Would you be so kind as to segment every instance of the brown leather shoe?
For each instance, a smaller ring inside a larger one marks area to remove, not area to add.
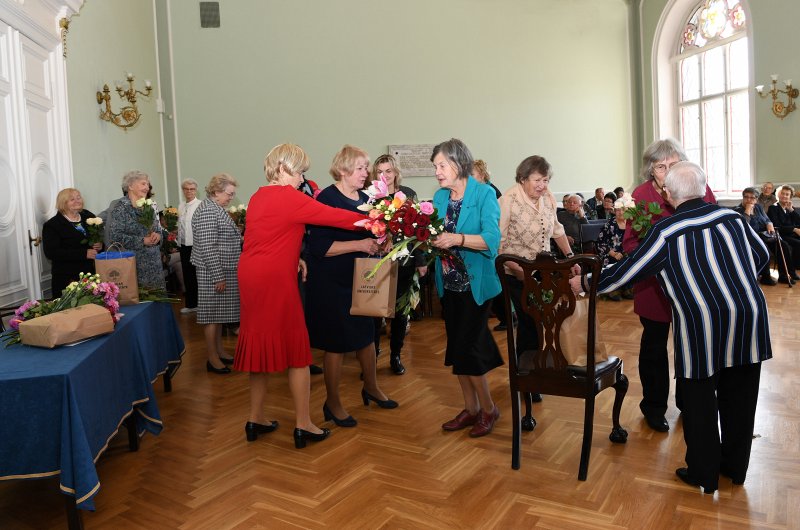
[[[446,431],[454,431],[462,429],[468,426],[475,425],[479,418],[480,413],[473,415],[469,413],[465,408],[456,417],[442,425],[442,429]]]
[[[478,413],[478,420],[470,431],[469,436],[472,437],[479,437],[487,435],[492,431],[496,421],[500,416],[500,412],[495,404],[493,411],[486,413],[482,410]]]

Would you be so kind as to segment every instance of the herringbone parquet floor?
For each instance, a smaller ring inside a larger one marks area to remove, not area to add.
[[[349,411],[360,421],[354,430],[334,427],[330,440],[296,451],[291,440],[293,418],[285,374],[271,378],[267,415],[281,422],[279,430],[248,444],[242,432],[248,409],[248,382],[245,374],[222,376],[206,373],[201,330],[192,317],[177,314],[188,348],[171,393],[157,392],[165,428],[159,437],[145,435],[138,453],[128,453],[124,429],[97,463],[101,483],[96,512],[83,515],[86,528],[142,529],[337,528],[800,528],[800,424],[799,345],[800,289],[765,287],[770,307],[775,358],[764,365],[750,472],[743,487],[721,478],[719,491],[711,497],[678,481],[673,470],[683,465],[684,446],[680,419],[672,401],[667,417],[672,429],[666,435],[649,430],[637,410],[641,389],[636,371],[640,328],[630,302],[600,302],[601,339],[622,358],[631,383],[621,418],[630,435],[626,445],[613,445],[608,439],[613,391],[609,389],[598,397],[588,481],[577,481],[582,428],[582,401],[546,396],[543,403],[535,405],[536,431],[523,434],[522,469],[510,469],[511,417],[506,366],[490,375],[492,392],[503,414],[494,433],[481,439],[470,439],[465,431],[445,434],[439,425],[459,411],[462,405],[457,383],[443,366],[444,335],[442,321],[435,317],[414,323],[403,355],[409,372],[401,378],[390,374],[385,354],[379,360],[379,374],[384,391],[402,405],[394,411],[360,404],[359,365],[351,355],[345,362],[342,392]],[[0,529],[44,529],[65,527],[62,498],[54,480],[0,482]],[[312,376],[312,413],[319,423],[325,394],[321,376]],[[494,334],[505,353],[505,333]],[[236,337],[228,337],[225,344],[233,350]]]

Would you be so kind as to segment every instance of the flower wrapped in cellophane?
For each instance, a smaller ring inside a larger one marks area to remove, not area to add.
[[[94,304],[107,308],[114,322],[118,321],[119,305],[118,301],[119,289],[114,282],[101,282],[99,274],[80,273],[78,280],[71,283],[63,290],[60,297],[50,301],[39,300],[29,301],[18,308],[9,323],[10,330],[3,334],[2,339],[6,347],[21,342],[19,330],[20,322],[88,304]]]
[[[439,217],[436,209],[430,201],[415,201],[409,198],[400,190],[390,197],[386,180],[382,177],[364,190],[370,199],[358,209],[367,212],[367,218],[357,222],[356,226],[363,227],[377,237],[379,243],[390,242],[391,246],[368,276],[374,276],[382,264],[389,260],[400,260],[404,262],[414,256],[422,256],[408,292],[397,294],[397,311],[407,316],[419,303],[419,267],[429,265],[437,256],[446,255],[458,261],[458,256],[447,250],[434,247],[430,243],[444,231],[444,221]]]

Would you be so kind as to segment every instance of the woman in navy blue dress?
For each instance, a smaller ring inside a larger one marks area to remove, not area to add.
[[[364,233],[312,225],[309,229],[307,252],[306,319],[312,347],[324,350],[324,374],[327,396],[323,411],[326,420],[333,420],[336,425],[343,427],[354,427],[358,422],[346,411],[339,394],[343,354],[354,351],[361,365],[364,381],[361,397],[365,405],[374,400],[381,408],[396,408],[398,403],[387,398],[377,385],[373,317],[350,316],[354,262],[356,257],[367,257],[378,252],[380,246],[373,237]],[[362,192],[369,170],[369,158],[367,152],[346,144],[334,158],[330,172],[336,182],[322,191],[316,199],[330,206],[358,212],[358,206],[366,202],[367,196]]]

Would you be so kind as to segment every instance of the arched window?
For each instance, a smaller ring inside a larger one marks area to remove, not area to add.
[[[749,25],[749,11],[745,0],[668,0],[654,36],[651,61],[653,79],[654,133],[657,138],[676,137],[683,143],[690,158],[706,169],[710,185],[717,195],[736,195],[753,181],[753,152],[751,137],[754,133],[751,115],[755,95],[748,90],[752,76],[752,29]]]
[[[676,55],[678,110],[680,138],[690,159],[704,167],[708,175],[709,185],[715,192],[728,193],[739,192],[751,183],[748,43],[746,30],[747,20],[740,0],[705,0],[694,9],[684,27]]]

